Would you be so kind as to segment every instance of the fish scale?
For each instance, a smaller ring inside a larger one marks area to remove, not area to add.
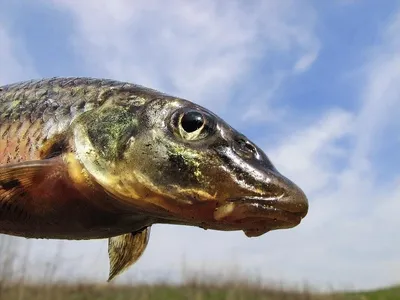
[[[114,88],[135,87],[135,85],[109,80],[103,80],[87,78],[53,78],[45,80],[35,80],[3,86],[0,91],[0,114],[1,118],[0,131],[0,164],[20,162],[25,159],[38,159],[40,146],[43,142],[64,131],[75,117],[84,112],[97,107],[101,104],[101,93]],[[17,138],[24,134],[22,140]],[[18,127],[23,127],[23,130],[18,130]],[[21,145],[21,140],[26,142]]]
[[[27,160],[34,160],[40,158],[39,153],[40,146],[46,137],[46,133],[42,130],[44,123],[38,120],[32,123],[28,119],[23,122],[18,121],[12,123],[6,122],[1,124],[0,129],[0,164],[11,163],[15,163]]]

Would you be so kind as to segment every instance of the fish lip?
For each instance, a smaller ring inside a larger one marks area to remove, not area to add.
[[[228,202],[238,204],[246,204],[252,206],[256,206],[263,210],[266,213],[261,217],[259,218],[276,220],[293,225],[297,225],[300,224],[301,220],[307,215],[308,209],[304,210],[304,209],[297,211],[293,210],[292,207],[285,207],[281,204],[281,200],[286,197],[283,195],[279,196],[268,197],[256,196],[246,196],[231,198],[229,198],[225,201]]]

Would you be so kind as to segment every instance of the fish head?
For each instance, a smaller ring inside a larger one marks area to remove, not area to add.
[[[160,97],[143,102],[136,106],[135,111],[114,105],[101,110],[107,123],[98,115],[93,122],[84,121],[81,127],[76,127],[75,140],[78,155],[87,170],[104,188],[112,196],[135,210],[154,216],[158,223],[181,224],[219,230],[243,230],[247,236],[258,236],[271,230],[296,227],[306,215],[308,210],[308,202],[306,196],[298,186],[278,172],[265,153],[244,135],[234,129],[222,119],[207,109],[184,99],[169,97]]]

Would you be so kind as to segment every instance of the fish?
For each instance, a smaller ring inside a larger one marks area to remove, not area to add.
[[[189,100],[164,93],[157,90],[132,83],[109,79],[81,77],[52,77],[13,83],[0,87],[0,233],[24,238],[78,240],[108,239],[109,271],[108,282],[132,266],[141,256],[148,245],[152,224],[163,224],[188,226],[221,231],[242,231],[249,237],[258,237],[272,230],[289,229],[298,226],[308,213],[309,206],[307,197],[301,188],[279,172],[261,148],[213,112]]]

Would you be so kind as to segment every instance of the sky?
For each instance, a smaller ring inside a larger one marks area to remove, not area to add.
[[[236,272],[242,276],[262,278],[266,282],[307,283],[320,288],[368,289],[400,282],[400,151],[400,35],[400,5],[399,1],[347,0],[318,1],[274,0],[269,1],[155,0],[84,0],[60,0],[16,1],[0,0],[0,85],[29,79],[57,76],[91,76],[133,82],[185,98],[202,105],[216,113],[262,148],[280,172],[298,184],[307,194],[310,204],[309,214],[297,228],[270,232],[258,238],[248,238],[241,232],[221,232],[189,227],[166,225],[153,226],[148,248],[136,265],[117,279],[116,283],[162,280],[178,280],[196,272],[224,278]],[[15,239],[20,251],[29,255],[31,277],[44,278],[49,260],[58,259],[59,263],[51,278],[106,281],[108,272],[107,241],[63,241]]]

